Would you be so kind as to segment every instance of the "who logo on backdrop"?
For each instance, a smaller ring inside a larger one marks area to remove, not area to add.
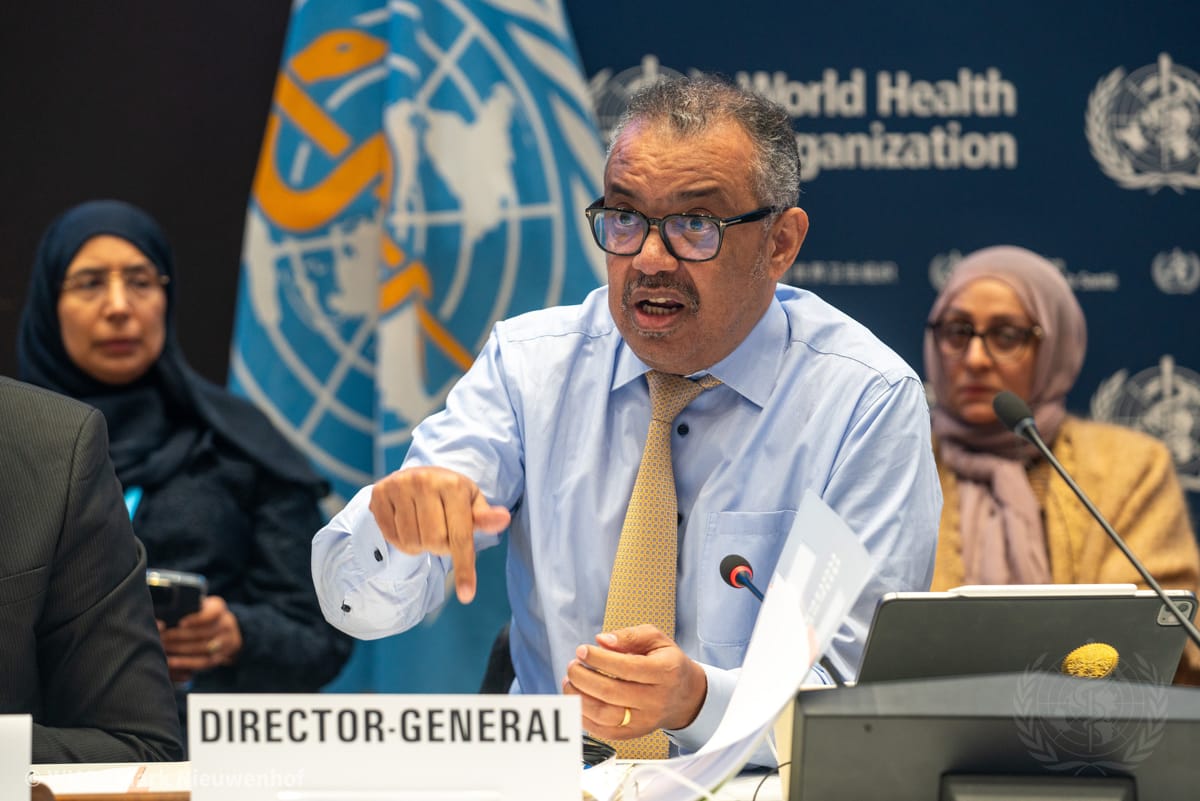
[[[1143,66],[1126,75],[1125,70],[1119,67],[1100,80],[1089,97],[1085,120],[1085,131],[1092,152],[1104,173],[1124,188],[1155,191],[1168,186],[1181,194],[1185,189],[1200,189],[1200,76],[1194,70],[1176,63],[1168,53],[1162,53],[1155,64]]]
[[[1172,354],[1162,355],[1157,365],[1130,375],[1128,370],[1122,369],[1100,383],[1090,402],[1090,413],[1093,418],[1134,428],[1156,437],[1166,444],[1174,460],[1181,485],[1189,491],[1200,492],[1200,373],[1177,364]]]
[[[414,425],[441,406],[451,386],[469,366],[497,320],[528,310],[579,300],[604,276],[601,254],[592,244],[582,211],[597,195],[604,154],[590,116],[590,100],[558,0],[497,0],[493,2],[405,2],[311,0],[295,7],[248,212],[230,386],[262,407],[333,483],[335,505],[403,461]]]
[[[1200,255],[1193,251],[1185,251],[1177,246],[1171,250],[1158,253],[1151,262],[1151,273],[1154,284],[1164,294],[1174,295],[1193,294],[1200,286]]]
[[[638,66],[625,69],[615,73],[611,68],[602,68],[590,79],[589,85],[602,138],[608,142],[628,104],[629,98],[639,90],[663,80],[682,77],[682,73],[668,67],[662,66],[657,56],[652,54],[645,54]]]

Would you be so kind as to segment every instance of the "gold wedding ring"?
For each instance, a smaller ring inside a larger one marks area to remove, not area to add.
[[[630,723],[631,717],[631,710],[629,707],[625,707],[624,711],[624,715],[622,720],[620,724],[618,724],[618,728],[625,727]]]
[[[221,646],[219,639],[214,639],[207,642],[206,649],[209,654],[215,654],[220,650]]]

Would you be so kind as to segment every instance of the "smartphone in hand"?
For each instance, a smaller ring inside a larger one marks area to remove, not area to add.
[[[155,617],[170,627],[177,625],[180,619],[199,610],[207,591],[207,580],[203,575],[180,571],[149,569],[145,573],[152,600]]]

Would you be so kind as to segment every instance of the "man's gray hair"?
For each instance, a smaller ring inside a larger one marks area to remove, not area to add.
[[[632,96],[613,133],[609,150],[631,123],[646,122],[662,124],[675,133],[686,136],[703,133],[715,124],[727,121],[736,122],[748,133],[754,148],[754,156],[749,166],[753,188],[761,204],[787,209],[798,204],[800,161],[790,117],[782,107],[753,92],[714,76],[702,75],[669,79],[642,88]]]

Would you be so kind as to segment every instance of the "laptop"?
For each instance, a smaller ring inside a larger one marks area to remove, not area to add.
[[[857,683],[910,679],[1034,671],[1061,672],[1070,675],[1108,675],[1131,682],[1170,684],[1179,663],[1188,636],[1169,609],[1152,590],[1138,590],[1134,584],[1091,584],[1083,585],[1004,585],[959,587],[945,592],[889,593],[880,600],[868,635]],[[1195,594],[1186,590],[1167,590],[1167,594],[1190,620],[1198,608]]]

